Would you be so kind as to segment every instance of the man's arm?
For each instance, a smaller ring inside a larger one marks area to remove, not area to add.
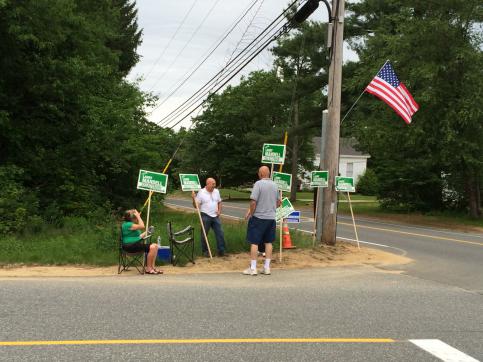
[[[199,206],[197,207],[196,195],[194,191],[192,191],[192,201],[193,207],[198,208]]]
[[[246,220],[247,219],[253,215],[255,211],[256,207],[256,203],[257,204],[255,200],[251,199],[250,201],[250,205],[248,210],[245,216]]]

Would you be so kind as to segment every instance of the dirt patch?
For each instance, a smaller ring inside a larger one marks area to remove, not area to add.
[[[411,259],[382,251],[363,247],[359,250],[356,246],[345,243],[338,243],[335,247],[324,246],[313,249],[301,249],[283,250],[281,262],[279,252],[274,253],[272,264],[272,270],[289,269],[297,269],[357,265],[372,265],[376,266],[406,264],[412,261]],[[103,267],[77,266],[40,266],[10,265],[0,268],[0,278],[9,277],[77,277],[110,276],[117,275],[117,266]],[[207,258],[197,258],[194,266],[190,263],[183,267],[167,265],[159,267],[167,274],[187,274],[233,272],[240,272],[249,265],[249,253],[240,253],[238,254],[231,254],[224,257],[215,257],[211,260]],[[121,276],[137,275],[136,269],[121,273]],[[261,257],[258,264],[261,265]]]

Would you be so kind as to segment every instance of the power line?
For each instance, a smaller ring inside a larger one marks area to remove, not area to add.
[[[273,41],[277,39],[287,32],[292,29],[292,25],[290,22],[286,22],[285,24],[278,29],[276,34],[275,34],[263,44],[257,50],[249,59],[245,61],[245,63],[241,65],[237,71],[235,72],[218,87],[211,93],[216,93],[221,89],[233,78],[247,65],[261,52]],[[188,117],[189,117],[191,113],[204,104],[209,98],[207,98],[198,105],[193,108],[183,117],[169,128],[173,128],[176,126]]]
[[[233,57],[233,56],[238,49],[238,48],[243,40],[248,31],[248,29],[252,26],[253,22],[261,8],[265,0],[262,0],[259,5],[259,6],[255,12],[255,13],[245,30],[239,40],[229,57],[227,63],[226,61],[225,69],[230,62]],[[218,80],[215,84],[215,86],[218,84]]]
[[[164,123],[169,123],[169,118],[174,118],[178,116],[195,103],[199,101],[209,94],[211,89],[215,87],[215,83],[220,77],[223,78],[227,77],[240,63],[244,61],[244,57],[249,57],[252,50],[258,46],[260,42],[270,34],[265,30],[254,40],[228,64],[199,89],[195,93],[169,114],[161,120],[159,124]],[[274,27],[278,26],[283,20],[282,18]],[[270,24],[270,27],[274,24]],[[272,31],[273,29],[268,30]]]
[[[156,85],[160,82],[175,63],[186,48],[191,42],[200,29],[204,24],[207,19],[214,9],[219,2],[221,0],[216,0],[212,6],[206,14],[200,23],[192,34],[190,38],[179,52],[169,66],[165,70],[162,74],[155,82],[149,91],[152,91]]]
[[[172,36],[169,41],[166,45],[161,53],[153,64],[150,69],[146,74],[145,77],[147,78],[151,73],[154,68],[158,63],[159,61],[164,55],[166,51],[178,33],[181,28],[184,24],[198,0],[194,0],[191,6],[188,11],[183,18],[181,23],[180,23]]]
[[[230,67],[237,62],[239,62],[240,57],[246,56],[252,49],[256,47],[260,40],[267,36],[267,31],[271,31],[279,24],[273,25],[281,22],[280,18],[284,16],[287,12],[298,0],[292,2],[286,10],[285,10],[274,20],[248,45],[224,68],[213,77],[204,85],[190,97],[179,106],[158,122],[161,127],[167,125],[174,121],[171,119],[177,117],[187,109],[206,95],[211,92],[204,89],[210,87],[210,83]],[[260,51],[257,52],[257,54],[273,40],[270,40],[264,44]],[[233,71],[233,69],[228,71],[226,77]],[[236,75],[242,68],[235,72]],[[196,96],[198,99],[193,100]]]
[[[195,68],[190,72],[186,72],[180,79],[178,79],[177,83],[184,78],[184,80],[161,101],[156,107],[152,109],[149,113],[150,114],[161,106],[173,95],[189,80],[192,76],[206,61],[230,34],[248,13],[259,0],[255,0],[245,11],[240,18],[236,20],[229,29],[217,42],[217,43],[214,47]],[[189,73],[187,77],[185,76]]]

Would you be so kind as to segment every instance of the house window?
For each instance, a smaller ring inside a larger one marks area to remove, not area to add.
[[[354,163],[350,162],[348,164],[347,162],[346,177],[353,177],[353,164]]]

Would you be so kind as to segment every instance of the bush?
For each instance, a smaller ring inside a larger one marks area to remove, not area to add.
[[[18,167],[11,165],[0,166],[0,235],[10,233],[21,231],[28,225],[30,220],[37,217],[38,205],[38,201],[35,194],[23,186],[23,178],[24,170]]]
[[[357,192],[363,195],[372,196],[377,195],[379,188],[379,183],[376,173],[371,169],[366,169],[365,173],[358,179],[357,186]]]

